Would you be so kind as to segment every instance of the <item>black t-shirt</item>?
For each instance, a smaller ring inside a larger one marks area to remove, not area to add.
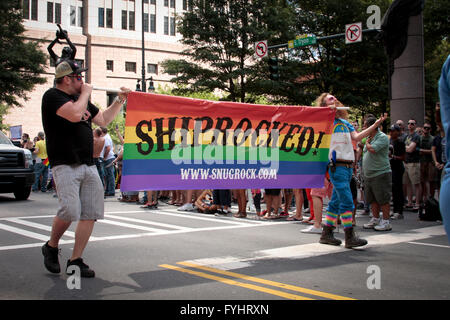
[[[413,152],[409,153],[407,151],[405,161],[407,163],[418,163],[420,160],[420,154],[418,150],[417,151],[417,147],[419,147],[420,141],[420,136],[416,133],[415,132],[412,134],[408,134],[404,142],[405,142],[405,146],[408,147],[412,142],[416,143],[416,148]]]
[[[393,148],[393,152],[392,154],[396,156],[401,156],[405,154],[405,143],[399,138],[395,140],[391,140],[390,143]],[[404,168],[402,160],[390,158],[390,162],[392,170],[395,170],[400,171]]]
[[[69,101],[76,101],[79,96],[71,96],[60,90],[55,88],[51,88],[44,93],[42,100],[42,118],[43,126],[46,137],[46,145],[50,166],[64,165],[80,164],[93,165],[93,135],[91,125],[92,119],[98,114],[99,109],[89,101],[87,109],[91,116],[86,120],[74,123],[59,116],[56,113],[59,108]]]

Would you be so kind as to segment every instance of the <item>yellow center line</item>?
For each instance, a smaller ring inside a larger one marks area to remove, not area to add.
[[[291,285],[263,279],[237,273],[218,269],[200,265],[195,264],[188,262],[179,262],[176,264],[179,264],[190,267],[212,272],[225,275],[230,276],[237,278],[264,284],[290,290],[317,296],[330,299],[337,300],[357,300],[352,298],[337,295],[319,291],[309,289]]]
[[[297,300],[314,300],[314,299],[292,294],[280,291],[249,284],[244,283],[233,280],[212,275],[205,273],[183,268],[165,264],[160,265],[160,267],[166,268],[177,271],[187,273],[212,280],[213,280],[230,285],[237,286],[265,293],[270,294],[288,299]]]

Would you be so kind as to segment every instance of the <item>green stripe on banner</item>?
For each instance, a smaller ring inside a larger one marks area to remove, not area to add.
[[[328,161],[328,155],[329,149],[315,149],[311,148],[307,154],[300,156],[293,150],[289,152],[279,151],[279,161],[291,161],[312,162],[316,161],[320,162],[324,162]],[[172,159],[172,150],[168,150],[169,146],[168,144],[164,144],[164,151],[156,152],[156,144],[153,148],[152,152],[147,155],[138,152],[137,144],[124,144],[124,159]],[[222,160],[235,160],[238,152],[245,154],[245,159],[249,159],[251,154],[252,159],[259,160],[258,148],[244,147],[227,147],[234,151],[227,150],[222,146],[218,146],[223,148]],[[187,159],[195,159],[212,160],[217,159],[212,147],[208,145],[202,145],[201,157],[191,147],[191,154],[187,153],[185,157]],[[271,160],[271,154],[274,150],[278,151],[278,149],[265,148],[261,150],[263,156],[267,156]],[[144,153],[148,150],[148,144],[142,144],[141,147]],[[183,159],[182,151],[177,151],[178,158]],[[227,151],[229,156],[227,158]]]

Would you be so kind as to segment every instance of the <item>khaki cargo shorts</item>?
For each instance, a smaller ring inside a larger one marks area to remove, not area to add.
[[[403,184],[407,184],[410,183],[413,185],[419,184],[421,182],[420,179],[420,163],[418,162],[416,163],[405,163],[405,170],[403,178]]]

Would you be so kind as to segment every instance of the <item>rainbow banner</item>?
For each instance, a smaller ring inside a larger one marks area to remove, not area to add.
[[[137,92],[132,92],[128,96],[121,191],[208,189],[288,188],[314,188],[323,187],[335,111],[329,108],[290,106],[273,106],[228,102],[220,102]]]

